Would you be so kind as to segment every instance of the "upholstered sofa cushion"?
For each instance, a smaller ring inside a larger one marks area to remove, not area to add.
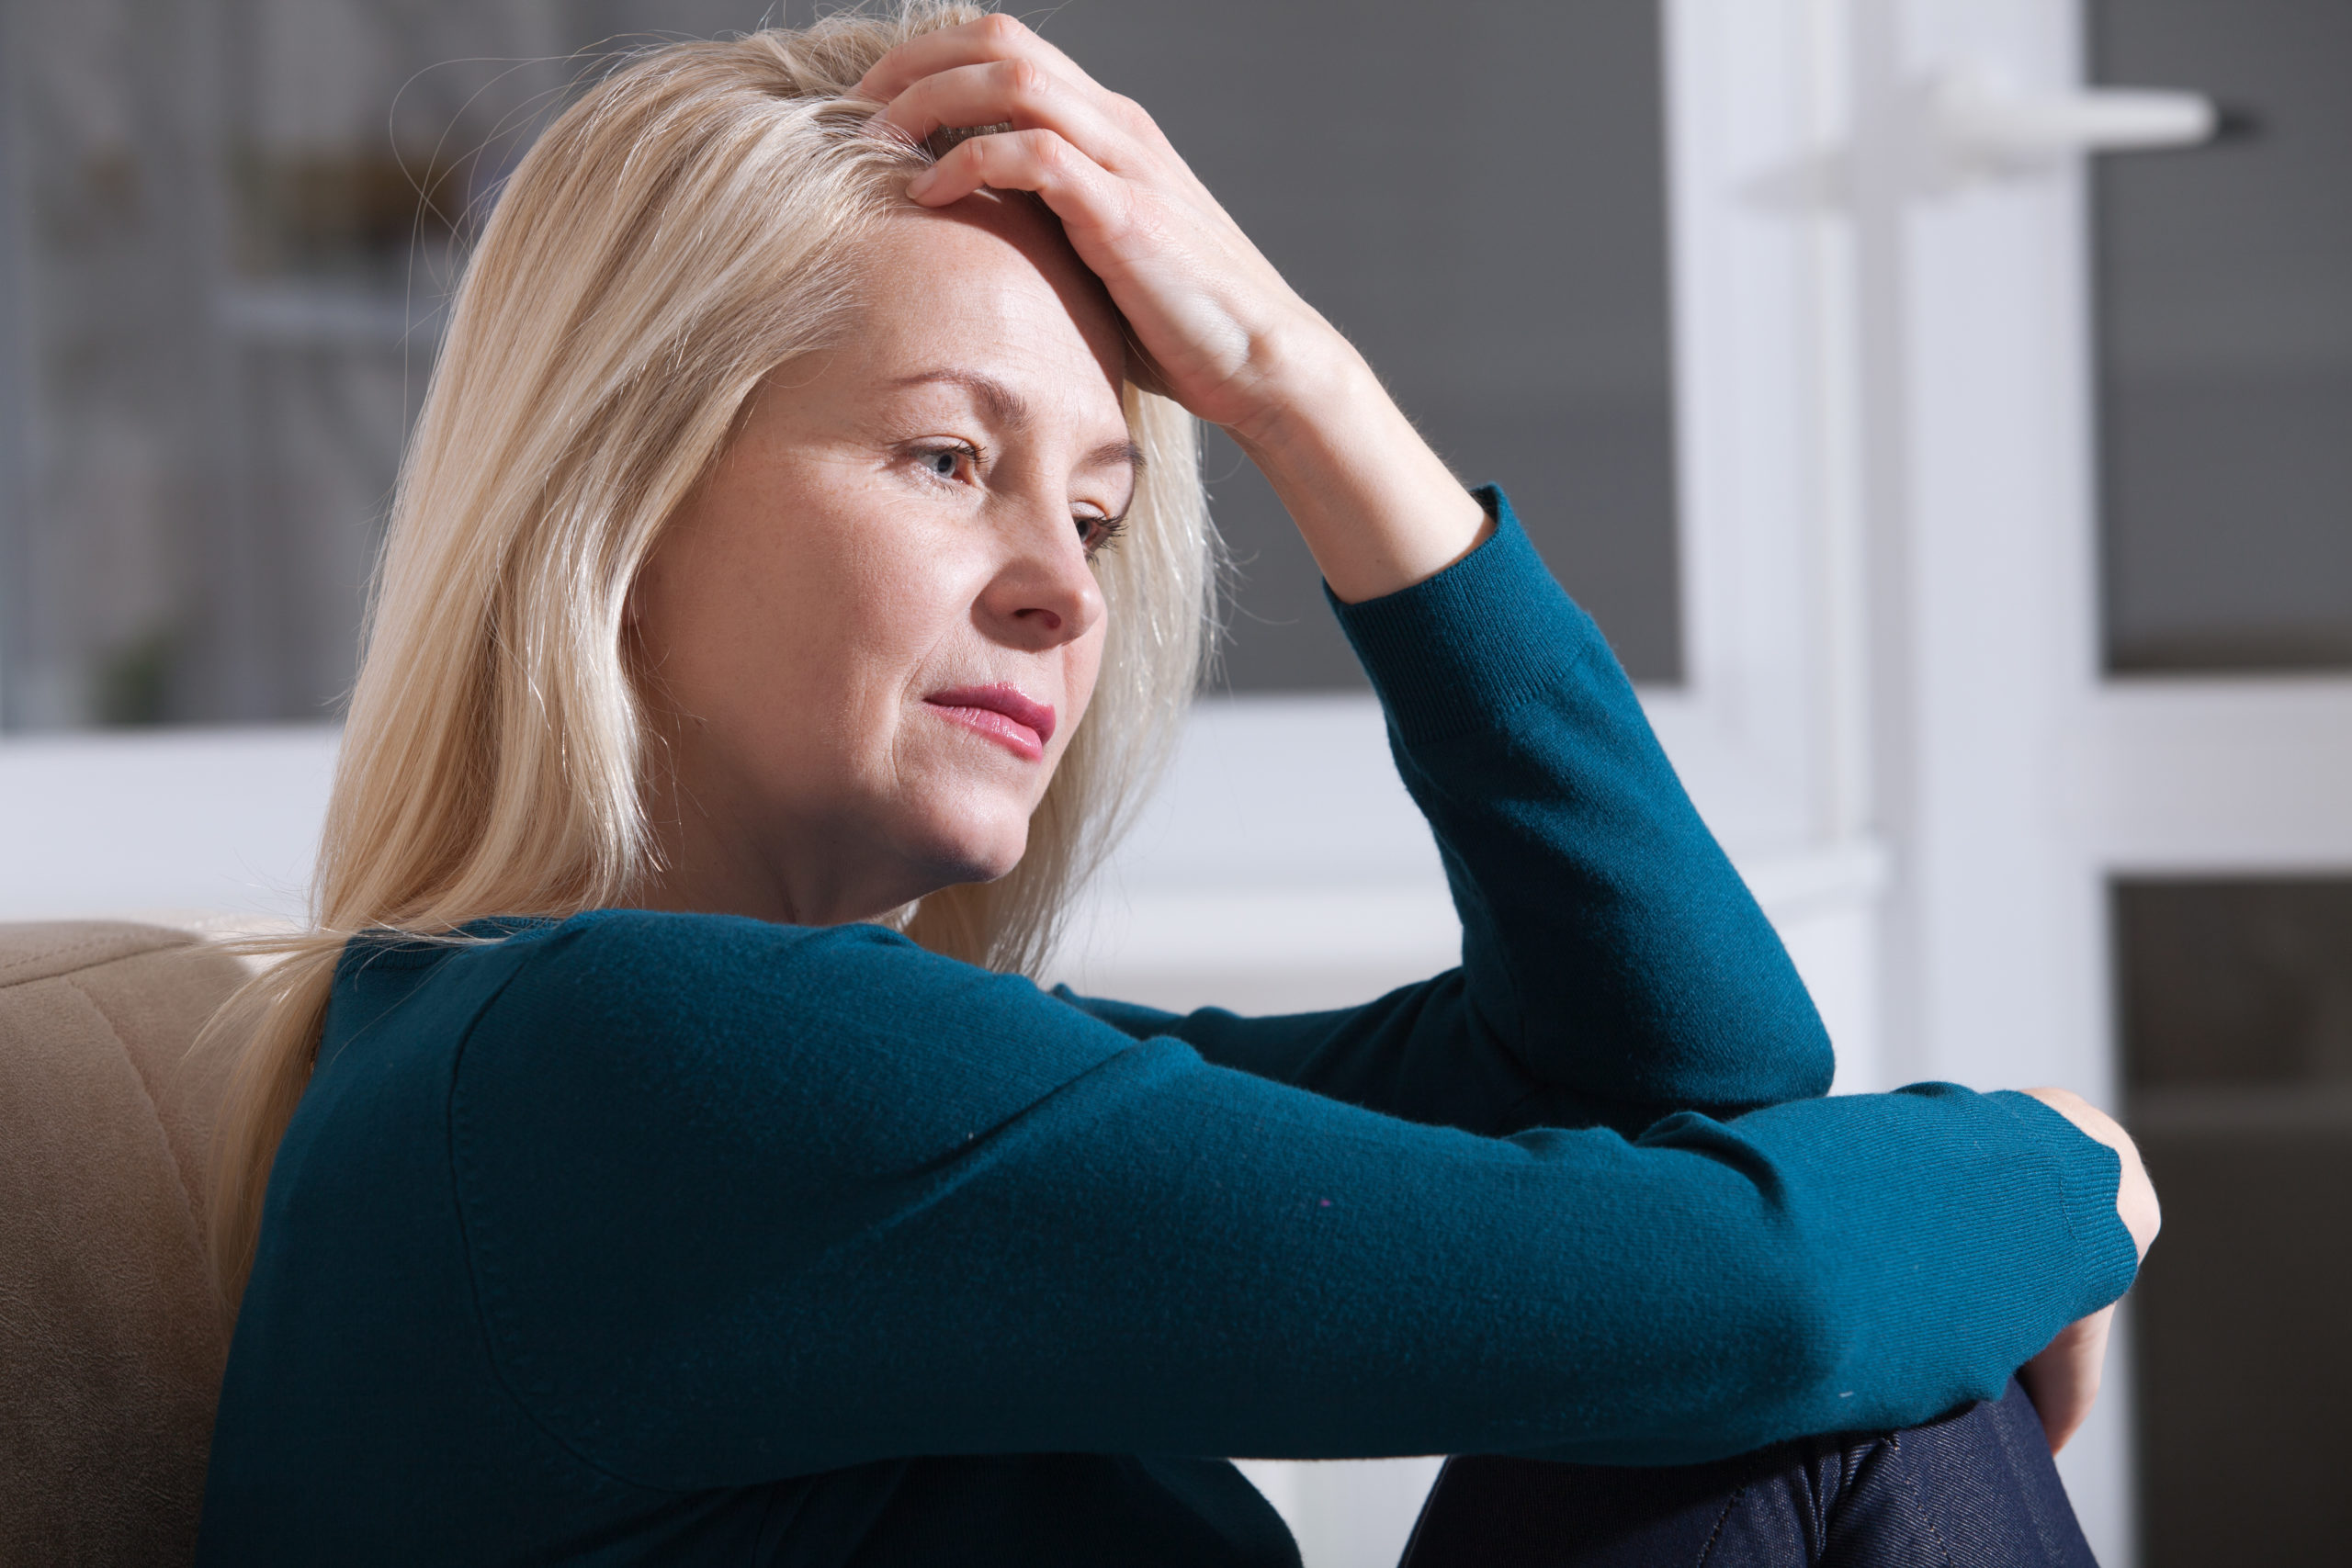
[[[184,931],[125,923],[59,922],[0,926],[0,1564],[171,1564],[190,1557],[226,1341],[226,1321],[203,1264],[204,1170],[220,1072],[186,1055],[198,1028],[244,976],[238,962]]]

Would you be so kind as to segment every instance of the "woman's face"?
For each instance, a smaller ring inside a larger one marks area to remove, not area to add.
[[[671,791],[657,756],[654,806],[667,863],[649,903],[814,924],[870,917],[949,884],[1002,876],[1024,852],[1028,822],[1088,704],[1099,669],[1105,611],[1090,558],[1115,531],[1135,491],[1137,460],[1122,412],[1123,338],[1099,285],[1069,254],[1057,226],[1023,206],[984,198],[892,218],[866,254],[861,313],[837,349],[782,367],[761,386],[725,457],[671,525],[638,581],[629,607],[675,782]]]

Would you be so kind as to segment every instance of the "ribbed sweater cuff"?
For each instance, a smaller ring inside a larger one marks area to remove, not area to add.
[[[2032,1129],[2055,1169],[2065,1220],[2085,1264],[2086,1314],[2119,1298],[2132,1284],[2138,1269],[2137,1247],[2116,1209],[2121,1165],[2118,1152],[2078,1129],[2062,1114],[2031,1095],[2006,1089],[1984,1097]]]
[[[1392,594],[1351,605],[1325,593],[1398,732],[1408,739],[1433,739],[1478,727],[1525,700],[1554,691],[1592,655],[1615,665],[1597,627],[1555,581],[1498,488],[1486,485],[1474,492],[1498,522],[1495,533],[1471,553],[1432,577]]]

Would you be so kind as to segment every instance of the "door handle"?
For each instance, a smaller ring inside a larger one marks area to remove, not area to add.
[[[2222,113],[2210,97],[2188,91],[2116,88],[2026,89],[1981,62],[1950,68],[1930,81],[1926,104],[1932,141],[1951,175],[1982,176],[2029,173],[2081,154],[2196,146],[2211,141],[2222,126]]]

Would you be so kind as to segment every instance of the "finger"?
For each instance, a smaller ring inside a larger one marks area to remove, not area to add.
[[[1094,84],[1070,59],[1012,17],[999,13],[971,22],[921,34],[886,53],[863,77],[851,96],[887,105],[920,79],[958,66],[1019,58],[1032,60],[1094,87]]]
[[[1100,232],[1109,229],[1124,211],[1128,186],[1053,130],[1039,129],[979,136],[960,143],[909,184],[909,197],[927,207],[944,207],[982,188],[1031,191],[1040,197],[1068,228],[1081,227]]]
[[[2051,1453],[2057,1454],[2086,1422],[2096,1402],[2103,1379],[2103,1364],[2114,1312],[2112,1305],[2063,1328],[2048,1347],[2019,1370],[2017,1376],[2041,1416]]]
[[[895,130],[911,142],[922,143],[940,130],[1010,124],[1015,130],[1051,130],[1104,166],[1117,171],[1133,166],[1137,149],[1093,100],[1101,95],[1083,93],[1035,60],[1016,59],[956,66],[922,78],[889,102],[873,123]]]

